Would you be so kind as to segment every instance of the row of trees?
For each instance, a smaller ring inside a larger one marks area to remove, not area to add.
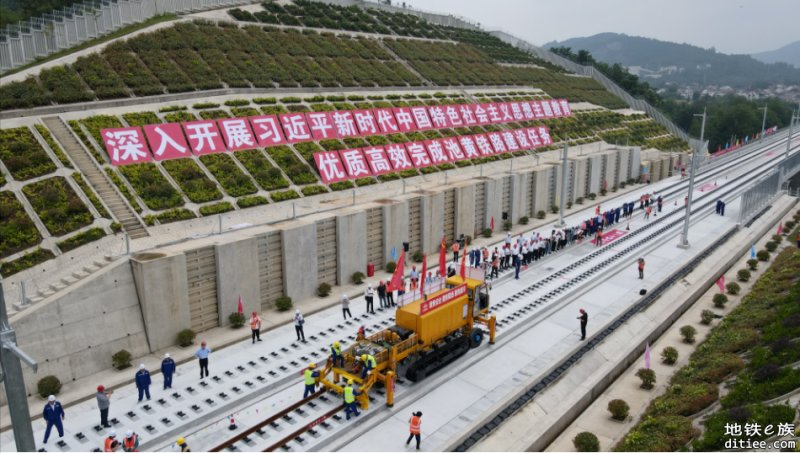
[[[580,50],[576,53],[569,47],[556,47],[549,50],[579,64],[593,66],[635,97],[643,99],[663,112],[678,126],[698,138],[700,134],[701,119],[693,115],[701,113],[705,107],[708,115],[705,131],[705,139],[709,140],[709,148],[712,152],[725,145],[747,137],[751,138],[761,131],[763,116],[763,106],[767,106],[766,128],[776,125],[782,127],[788,126],[794,106],[785,101],[775,98],[763,100],[750,100],[740,96],[732,95],[721,97],[701,97],[691,101],[662,97],[646,82],[639,81],[639,77],[630,73],[618,63],[610,64],[598,61],[586,50]]]

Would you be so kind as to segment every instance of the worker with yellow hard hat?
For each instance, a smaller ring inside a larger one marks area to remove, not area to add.
[[[344,358],[342,354],[340,343],[337,341],[332,344],[331,349],[332,354],[331,355],[332,362],[334,367],[336,367],[338,362],[338,367],[344,367]]]
[[[177,445],[181,448],[181,452],[189,452],[192,450],[190,450],[188,445],[183,437],[179,437],[176,442]]]
[[[316,389],[317,378],[319,377],[319,373],[316,369],[316,363],[310,363],[304,372],[304,383],[305,387],[303,399],[307,398],[311,394],[315,393]]]
[[[369,372],[377,366],[376,360],[374,356],[370,354],[362,354],[361,359],[364,364],[364,366],[362,370],[361,377],[363,380],[369,373]]]
[[[353,388],[353,380],[349,379],[344,389],[343,393],[345,408],[346,419],[349,420],[352,413],[356,416],[359,416],[360,414],[357,408],[356,397],[360,392]]]

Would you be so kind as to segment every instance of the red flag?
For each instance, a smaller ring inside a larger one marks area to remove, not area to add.
[[[447,251],[446,242],[445,236],[443,236],[440,249],[439,260],[439,275],[442,277],[446,276],[446,255]]]
[[[491,218],[490,225],[491,230],[494,231],[495,224],[493,215]]]
[[[724,274],[720,276],[716,283],[722,293],[726,292],[725,291],[725,279]]]
[[[420,279],[420,294],[424,294],[425,281],[427,273],[427,258],[424,254],[423,256],[422,269]]]
[[[777,229],[777,233],[779,236],[782,232],[783,231],[782,222],[780,222],[778,227]]]
[[[650,369],[651,361],[651,349],[648,341],[648,343],[646,344],[646,348],[644,353],[645,367],[646,369]]]
[[[401,280],[404,274],[404,255],[405,251],[403,250],[399,258],[394,272],[387,288],[387,289],[392,291],[400,289],[401,284]]]
[[[243,314],[243,308],[242,299],[241,295],[239,295],[238,302],[238,308],[237,306],[238,312],[239,314]]]
[[[465,259],[467,255],[468,251],[464,249],[461,259],[460,271],[460,275],[462,279],[462,281],[466,279],[466,270]]]

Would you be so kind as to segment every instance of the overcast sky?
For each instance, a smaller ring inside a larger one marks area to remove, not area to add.
[[[479,23],[487,30],[502,29],[538,45],[554,40],[561,41],[567,38],[589,36],[603,32],[615,32],[676,42],[684,42],[705,48],[713,47],[724,53],[752,53],[776,49],[800,38],[800,0],[405,0],[406,4],[417,8],[463,16]],[[393,5],[403,1],[394,0]]]

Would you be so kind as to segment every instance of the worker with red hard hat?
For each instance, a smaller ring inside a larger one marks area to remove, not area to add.
[[[103,385],[98,385],[96,396],[98,408],[100,410],[101,424],[102,426],[108,428],[112,426],[108,422],[108,415],[110,403],[109,398],[113,392],[109,390],[107,392]]]

